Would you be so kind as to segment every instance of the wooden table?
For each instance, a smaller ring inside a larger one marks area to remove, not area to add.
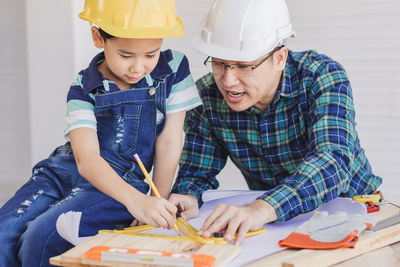
[[[258,260],[246,265],[247,267],[282,266],[286,267],[291,266],[299,267],[328,266],[334,265],[341,267],[367,266],[375,267],[386,266],[384,267],[400,266],[400,223],[375,232],[367,230],[362,233],[354,249],[315,250],[303,249],[299,250],[291,249],[286,249]],[[107,235],[98,235],[82,244],[60,255],[49,259],[52,264],[63,266],[100,266],[99,262],[86,259],[81,255],[95,244],[133,248],[139,244],[136,236],[130,239],[112,234]],[[143,249],[160,249],[179,251],[186,251],[194,253],[203,253],[213,255],[217,258],[218,266],[229,266],[229,262],[239,253],[239,247],[226,244],[220,245],[208,245],[204,246],[198,245],[193,247],[195,243],[189,242],[188,244],[176,242],[172,243],[160,239],[156,242],[149,240],[140,240],[139,246]],[[381,205],[381,211],[370,214],[380,221],[400,213],[400,209],[390,204]],[[133,266],[132,264],[110,263],[100,265],[102,266]]]

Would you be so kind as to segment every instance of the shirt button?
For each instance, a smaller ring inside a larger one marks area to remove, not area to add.
[[[295,215],[294,211],[290,211],[289,214],[291,217],[295,217]]]
[[[152,96],[155,94],[156,89],[153,87],[149,89],[148,92],[149,95]]]

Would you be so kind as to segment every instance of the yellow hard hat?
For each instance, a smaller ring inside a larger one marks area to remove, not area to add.
[[[175,38],[183,36],[185,32],[182,21],[177,15],[174,0],[85,0],[84,11],[79,14],[80,18],[96,25],[109,34],[117,37],[128,38]]]

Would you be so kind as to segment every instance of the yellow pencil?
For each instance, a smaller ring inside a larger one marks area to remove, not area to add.
[[[161,198],[161,196],[155,185],[152,180],[150,176],[142,162],[138,154],[134,154],[134,156],[141,170],[150,186],[152,190],[156,196],[156,197]],[[178,228],[175,221],[174,226],[174,228],[177,233],[179,233]]]
[[[142,162],[138,155],[139,154],[134,154],[134,156],[141,170],[150,186],[152,190],[156,196],[156,197],[161,198],[161,196],[158,191],[150,176]]]

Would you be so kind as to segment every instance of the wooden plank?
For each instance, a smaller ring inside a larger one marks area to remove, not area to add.
[[[400,241],[400,224],[397,224],[390,227],[375,232],[367,230],[362,233],[356,246],[354,249],[317,250],[301,249],[302,250],[287,249],[263,258],[246,265],[247,267],[270,266],[292,266],[296,267],[323,266],[327,266],[339,263],[367,252],[381,248]],[[375,217],[377,221],[383,220],[399,213],[399,209],[391,204],[381,205],[381,209],[379,212],[370,214],[371,216]]]
[[[370,266],[386,266],[384,267],[392,266],[396,266],[396,267],[400,266],[400,262],[396,258],[393,251],[390,246],[387,246],[382,248],[366,253],[354,258],[338,264],[334,267],[348,267],[361,266],[365,267]]]
[[[246,265],[246,267],[261,267],[265,266],[272,267],[281,267],[282,265],[282,260],[293,255],[299,251],[298,249],[290,249],[290,248],[272,254],[262,258],[258,260],[256,260]]]
[[[395,256],[400,263],[400,242],[398,242],[393,244],[392,243],[391,247],[393,251]]]
[[[56,257],[50,259],[50,264],[61,266],[125,266],[127,264],[108,261],[103,261],[101,262],[85,258],[83,255],[86,251],[95,246],[101,245],[114,247],[118,247],[140,249],[148,249],[177,252],[185,252],[198,254],[202,253],[214,256],[217,260],[215,264],[217,266],[226,266],[232,259],[238,255],[241,247],[227,244],[207,244],[203,245],[195,242],[170,240],[166,239],[154,238],[120,234],[106,233],[100,233],[85,242]],[[139,264],[134,266],[143,266]]]

